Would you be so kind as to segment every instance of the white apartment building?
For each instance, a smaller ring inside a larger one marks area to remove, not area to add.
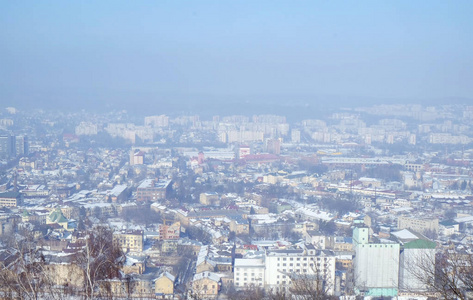
[[[167,127],[169,124],[169,117],[165,115],[161,115],[157,116],[151,116],[145,117],[144,122],[145,126],[160,127]]]
[[[285,250],[271,250],[266,253],[265,267],[265,285],[266,289],[278,289],[289,290],[293,279],[299,276],[309,276],[320,277],[317,279],[313,279],[323,282],[328,294],[333,295],[335,288],[335,270],[336,258],[329,251],[317,250],[311,245],[306,245],[305,249]]]
[[[98,127],[97,124],[95,124],[88,122],[81,122],[77,127],[76,125],[75,131],[76,135],[97,135],[98,131]]]
[[[254,287],[263,287],[265,283],[265,262],[264,258],[254,258],[250,259],[235,259],[234,268],[234,283],[236,288],[241,288],[253,286]]]
[[[315,249],[313,245],[308,244],[299,249],[268,250],[263,257],[257,258],[251,258],[235,259],[234,270],[234,280],[235,288],[240,289],[247,287],[260,287],[269,290],[283,290],[290,293],[293,284],[293,280],[302,279],[307,279],[312,284],[321,284],[329,296],[334,294],[336,282],[335,277],[335,272],[336,258],[331,251]]]

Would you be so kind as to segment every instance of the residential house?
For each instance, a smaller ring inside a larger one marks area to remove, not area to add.
[[[175,278],[172,274],[166,271],[162,273],[161,273],[155,281],[155,295],[158,297],[167,297],[174,294],[174,290]]]

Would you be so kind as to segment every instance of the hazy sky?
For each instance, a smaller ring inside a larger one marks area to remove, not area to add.
[[[140,98],[152,99],[161,95],[223,95],[234,96],[257,95],[341,95],[361,97],[410,98],[473,97],[473,1],[288,1],[153,1],[1,1],[0,9],[0,102],[25,101],[79,101],[83,98],[100,100],[118,98],[125,102]]]

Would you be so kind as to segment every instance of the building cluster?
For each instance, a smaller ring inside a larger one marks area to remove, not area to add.
[[[285,117],[273,115],[254,115],[252,118],[240,115],[221,117],[216,115],[210,120],[201,120],[199,116],[190,116],[171,118],[165,115],[148,116],[144,118],[144,124],[108,122],[104,120],[94,122],[90,121],[84,121],[77,125],[74,132],[78,136],[96,135],[100,132],[106,132],[112,136],[123,138],[134,144],[142,142],[162,144],[174,140],[188,144],[196,144],[201,143],[210,137],[216,142],[227,144],[244,143],[251,144],[256,143],[269,152],[279,152],[279,143],[331,143],[335,144],[346,143],[361,143],[367,145],[381,143],[390,145],[398,143],[406,143],[414,146],[419,143],[438,144],[466,145],[472,142],[470,126],[472,106],[462,107],[447,106],[439,107],[423,107],[419,105],[382,105],[372,107],[355,109],[345,112],[334,113],[326,120],[316,119],[299,120],[294,124],[289,124]],[[371,115],[377,116],[378,121],[369,123],[363,118]],[[185,127],[187,132],[183,133],[177,129]]]
[[[462,271],[473,273],[473,225],[472,144],[473,108],[465,106],[424,107],[415,105],[363,107],[334,113],[323,120],[299,120],[291,124],[282,116],[267,115],[214,117],[204,121],[198,116],[146,115],[143,124],[136,124],[124,112],[102,115],[32,113],[8,110],[0,114],[0,169],[0,257],[1,277],[26,271],[14,266],[21,254],[9,237],[31,234],[36,250],[47,259],[42,272],[64,293],[110,297],[183,299],[242,298],[249,292],[258,295],[302,298],[309,295],[324,297],[405,297],[412,300],[443,296],[437,288],[440,267],[452,270],[452,256],[460,257]],[[16,284],[4,279],[1,291],[14,293]],[[103,272],[92,281],[83,267]],[[100,268],[90,263],[104,257],[113,257]],[[471,291],[467,284],[458,287],[466,296]],[[104,243],[100,251],[92,246]],[[68,123],[69,133],[61,126]]]

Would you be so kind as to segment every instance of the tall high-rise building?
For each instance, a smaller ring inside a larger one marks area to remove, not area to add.
[[[14,140],[12,136],[8,135],[3,135],[1,136],[0,137],[0,159],[7,159],[13,156],[14,150]]]
[[[28,137],[26,136],[15,136],[14,140],[15,146],[14,148],[15,152],[15,156],[22,156],[27,155],[29,154],[29,150]]]
[[[293,129],[291,132],[291,139],[292,143],[300,143],[301,138],[301,134],[300,130]]]
[[[279,139],[268,139],[267,141],[266,139],[266,144],[267,152],[273,154],[280,155],[281,149],[281,140]]]
[[[29,150],[28,140],[27,136],[20,136],[2,135],[0,138],[0,159],[7,159],[25,155],[27,155]]]

